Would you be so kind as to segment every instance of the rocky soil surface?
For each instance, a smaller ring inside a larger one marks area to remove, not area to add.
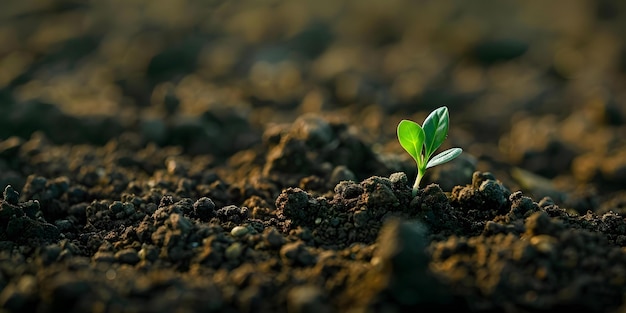
[[[330,0],[266,1],[100,1],[87,3],[64,0],[0,3],[0,258],[0,312],[403,312],[456,310],[462,312],[544,312],[549,311],[626,312],[626,34],[626,5],[620,1],[385,1]],[[429,169],[417,196],[410,195],[416,166],[396,140],[396,126],[402,118],[421,122],[430,111],[444,104],[450,109],[450,133],[443,147],[463,147],[464,153],[452,162]]]

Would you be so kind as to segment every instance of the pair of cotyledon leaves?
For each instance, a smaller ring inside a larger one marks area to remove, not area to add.
[[[415,160],[417,164],[419,176],[422,176],[424,171],[428,168],[445,163],[455,158],[462,153],[462,149],[458,148],[452,148],[444,151],[432,157],[435,151],[440,147],[447,136],[449,124],[449,116],[447,107],[443,106],[430,113],[425,120],[422,126],[410,120],[402,120],[399,124],[397,130],[398,139],[401,145]]]

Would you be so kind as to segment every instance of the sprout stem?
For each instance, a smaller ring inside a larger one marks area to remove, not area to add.
[[[414,197],[416,196],[419,189],[419,185],[421,180],[423,176],[423,172],[422,171],[418,171],[418,173],[415,182],[413,186],[412,193],[412,197]]]

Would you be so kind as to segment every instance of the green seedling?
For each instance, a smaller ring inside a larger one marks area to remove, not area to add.
[[[420,182],[428,168],[448,162],[460,155],[462,152],[462,148],[452,148],[444,151],[438,154],[433,157],[434,152],[439,148],[447,136],[449,124],[449,116],[447,107],[443,106],[430,113],[424,121],[423,126],[409,120],[403,120],[398,124],[397,131],[398,139],[401,145],[413,158],[416,162],[418,171],[417,175],[412,191],[412,195],[416,197]]]

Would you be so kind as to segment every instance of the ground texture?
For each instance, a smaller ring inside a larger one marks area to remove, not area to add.
[[[0,4],[0,252],[0,312],[404,312],[457,310],[461,312],[545,312],[549,311],[626,312],[626,46],[626,5],[619,1],[373,1],[164,1],[99,1],[90,3],[52,0]],[[445,104],[450,110],[450,134],[442,148],[463,147],[464,153],[455,161],[430,169],[416,197],[411,193],[416,167],[395,138],[396,125],[402,118],[421,122],[430,111]]]

